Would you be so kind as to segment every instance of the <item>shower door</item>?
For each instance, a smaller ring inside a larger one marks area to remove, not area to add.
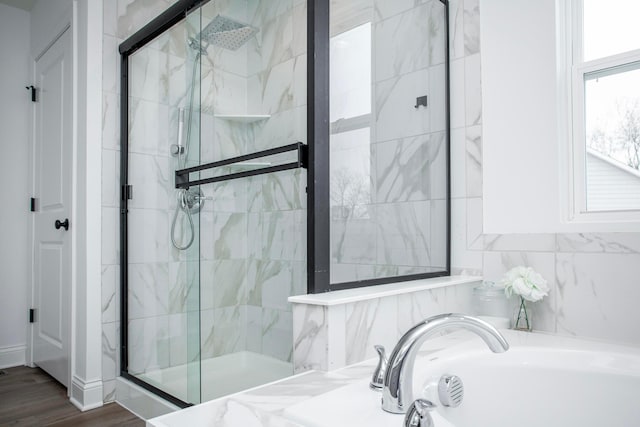
[[[121,356],[123,376],[182,406],[201,401],[200,378],[200,213],[207,203],[196,186],[187,191],[175,189],[174,170],[198,164],[200,155],[201,53],[189,45],[198,45],[201,28],[201,12],[197,9],[170,28],[127,56],[122,66],[128,73],[122,107],[127,114],[128,133],[123,136],[122,172],[124,176],[121,219],[123,224],[122,272],[127,291],[123,291],[123,350]]]
[[[197,403],[293,375],[293,321],[288,296],[306,293],[306,43],[293,35],[306,33],[306,3],[290,0],[235,0],[231,1],[193,2],[185,20],[177,11],[168,25],[162,16],[121,45],[124,75],[122,100],[126,118],[123,140],[122,261],[123,291],[122,375],[181,406]],[[169,8],[183,7],[182,1]],[[155,38],[146,37],[147,29]]]
[[[291,0],[236,0],[227,2],[211,1],[202,6],[203,43],[206,47],[202,60],[201,141],[201,164],[206,167],[188,178],[212,181],[200,186],[206,197],[211,197],[200,216],[200,245],[202,400],[207,400],[288,376],[293,374],[292,312],[287,297],[306,293],[306,171],[300,157],[304,155],[306,136],[306,43],[293,35],[306,33],[306,4]]]

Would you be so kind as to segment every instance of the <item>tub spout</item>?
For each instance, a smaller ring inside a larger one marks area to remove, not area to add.
[[[480,336],[492,351],[496,353],[501,353],[508,350],[509,346],[502,334],[494,327],[488,323],[475,317],[462,314],[449,313],[433,316],[414,326],[401,337],[390,355],[384,379],[382,394],[382,410],[393,413],[405,413],[413,400],[413,388],[412,384],[414,364],[417,353],[424,341],[435,333],[447,329],[455,329],[459,328],[468,330]]]

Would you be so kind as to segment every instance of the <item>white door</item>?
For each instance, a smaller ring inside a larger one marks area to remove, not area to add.
[[[73,219],[70,215],[72,198],[72,67],[71,30],[67,29],[36,62],[35,68],[37,99],[34,123],[34,189],[37,200],[37,211],[33,215],[34,238],[33,247],[34,265],[33,302],[35,309],[35,323],[33,327],[33,362],[68,387],[69,383],[70,336],[71,254]]]

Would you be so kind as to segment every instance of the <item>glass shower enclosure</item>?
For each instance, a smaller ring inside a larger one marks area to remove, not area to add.
[[[124,377],[183,407],[292,375],[292,316],[288,296],[306,293],[306,169],[306,45],[293,36],[293,32],[306,33],[306,19],[292,19],[304,13],[304,5],[291,1],[247,0],[196,2],[186,15],[178,3],[163,13],[164,28],[153,22],[121,45],[122,73],[121,233],[122,327],[121,371]]]

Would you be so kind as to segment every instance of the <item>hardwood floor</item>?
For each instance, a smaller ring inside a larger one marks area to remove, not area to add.
[[[66,389],[60,384],[47,374],[38,368],[17,367],[1,370],[7,373],[0,376],[0,426],[59,427],[107,427],[111,426],[126,427],[145,427],[145,422],[115,403],[112,403],[90,411],[82,412],[72,405],[66,395]]]

